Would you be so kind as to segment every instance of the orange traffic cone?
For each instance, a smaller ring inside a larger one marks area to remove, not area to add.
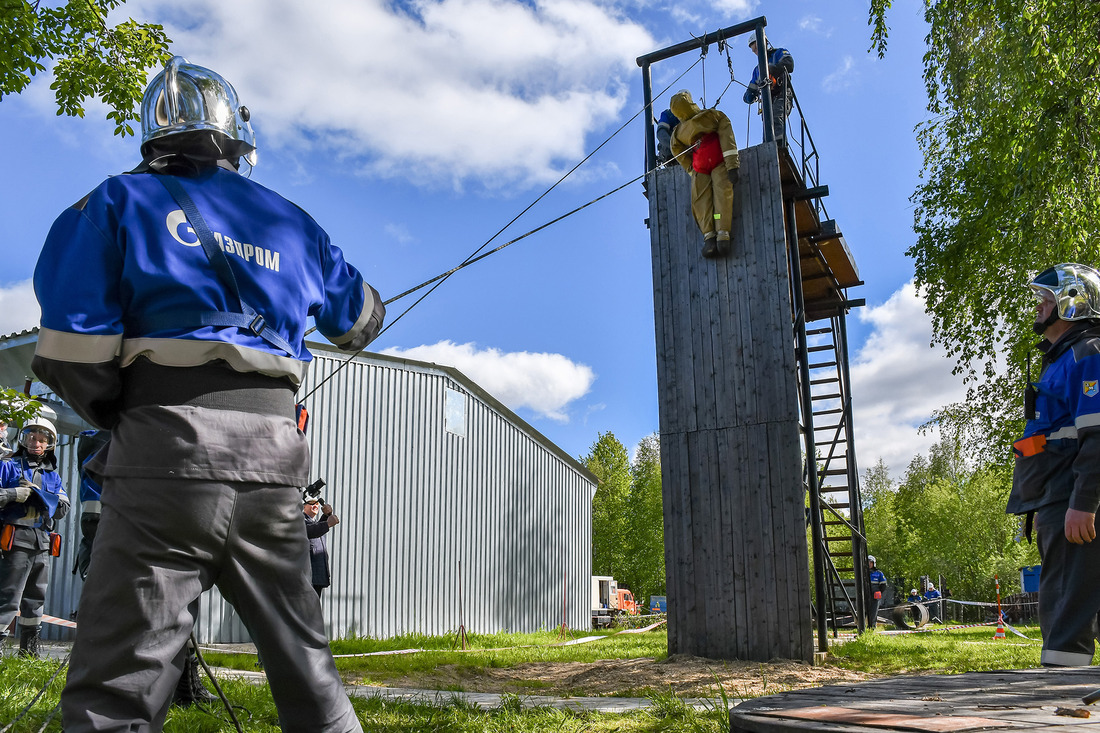
[[[999,616],[998,620],[998,624],[993,639],[1005,639],[1005,631],[1003,621],[1003,616]]]

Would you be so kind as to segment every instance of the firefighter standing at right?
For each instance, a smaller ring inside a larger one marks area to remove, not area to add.
[[[1015,468],[1007,512],[1026,516],[1025,533],[1029,538],[1034,524],[1043,566],[1039,591],[1039,612],[1043,641],[1041,661],[1044,666],[1083,666],[1092,663],[1100,602],[1100,542],[1096,542],[1096,511],[1100,501],[1100,272],[1088,266],[1065,262],[1043,271],[1028,284],[1038,300],[1034,330],[1041,336],[1042,370],[1037,383],[1029,384],[1025,405],[1027,420],[1024,437],[1014,443]]]

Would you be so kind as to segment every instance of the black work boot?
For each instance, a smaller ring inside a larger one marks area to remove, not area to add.
[[[717,256],[719,251],[718,246],[714,237],[705,238],[702,254],[704,258],[713,258]]]
[[[33,626],[20,626],[20,656],[40,658],[39,640],[40,638],[40,626],[35,625]]]
[[[189,645],[187,654],[185,658],[184,667],[176,688],[173,700],[173,704],[184,707],[197,703],[209,703],[219,699],[211,694],[203,684],[200,675],[200,666],[195,649]]]
[[[718,238],[716,243],[717,251],[717,257],[724,257],[730,254],[731,250],[731,240],[728,238]]]

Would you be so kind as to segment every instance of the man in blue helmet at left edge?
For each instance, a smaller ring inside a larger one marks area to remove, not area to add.
[[[237,611],[263,658],[283,731],[361,731],[331,656],[316,593],[311,587],[298,487],[308,483],[309,445],[295,422],[295,394],[311,357],[303,341],[308,318],[339,348],[358,351],[378,335],[385,311],[380,298],[309,215],[277,194],[237,173],[239,165],[256,161],[249,113],[224,77],[176,56],[148,85],[142,103],[142,164],[135,171],[108,179],[56,219],[33,276],[43,316],[33,367],[37,375],[91,424],[111,431],[111,440],[87,465],[103,481],[102,512],[78,611],[80,621],[61,704],[65,731],[160,731],[179,676],[201,593],[215,584]]]

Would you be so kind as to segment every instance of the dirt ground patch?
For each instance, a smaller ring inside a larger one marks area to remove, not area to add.
[[[732,699],[745,698],[822,685],[850,683],[870,679],[870,675],[829,666],[816,667],[791,661],[780,661],[769,663],[718,661],[678,655],[661,662],[648,658],[621,660],[600,660],[592,663],[572,662],[533,662],[502,668],[443,665],[429,672],[386,681],[388,686],[427,689],[575,696],[585,695],[632,696],[671,690],[681,697],[717,697],[716,675]]]

